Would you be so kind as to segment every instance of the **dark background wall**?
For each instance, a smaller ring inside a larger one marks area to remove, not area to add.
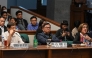
[[[48,0],[47,7],[47,14],[46,14],[48,18],[50,18],[60,23],[61,23],[62,20],[68,20],[66,21],[70,22],[70,10],[71,0]]]
[[[7,7],[9,10],[10,6],[21,6],[27,9],[37,9],[37,0],[7,0]]]

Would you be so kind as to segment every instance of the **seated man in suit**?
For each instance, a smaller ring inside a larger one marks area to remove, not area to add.
[[[59,40],[55,35],[51,34],[51,25],[48,23],[44,23],[42,27],[43,32],[42,33],[38,33],[37,36],[38,44],[42,45],[46,45],[47,38],[48,39],[52,38],[51,39],[51,41],[55,42],[59,42]]]
[[[21,30],[26,30],[27,28],[28,23],[27,20],[23,19],[22,16],[22,11],[18,10],[16,13],[16,18],[17,16],[16,21],[17,19],[17,25],[20,31]]]
[[[1,34],[5,32],[6,30],[7,32],[7,27],[3,24],[5,23],[5,19],[2,17],[0,17],[0,27],[2,31],[2,33]]]
[[[24,43],[21,38],[18,32],[15,32],[16,27],[14,23],[8,23],[7,26],[8,31],[6,31],[6,32],[2,34],[2,39],[3,41],[7,41],[7,46],[11,45],[11,43]]]

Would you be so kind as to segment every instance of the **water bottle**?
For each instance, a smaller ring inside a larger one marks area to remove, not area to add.
[[[37,48],[38,44],[38,42],[36,38],[34,38],[33,43],[33,47],[36,48]]]

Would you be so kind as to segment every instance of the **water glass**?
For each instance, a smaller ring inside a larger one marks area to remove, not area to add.
[[[47,41],[47,46],[48,48],[51,41],[51,39],[47,39],[46,43]]]

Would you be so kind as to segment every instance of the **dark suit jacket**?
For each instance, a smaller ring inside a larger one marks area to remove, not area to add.
[[[73,43],[78,44],[83,43],[81,42],[80,41],[80,32],[78,32],[75,36],[75,40],[74,38]],[[88,32],[87,35],[89,36]]]
[[[46,40],[49,39],[49,35],[45,34],[43,31],[42,33],[38,33],[37,36],[38,44],[42,45],[46,45]],[[60,41],[55,35],[51,34],[50,35],[52,37],[51,41],[54,42],[59,42]]]
[[[0,36],[2,33],[2,31],[0,27]]]
[[[65,37],[63,37],[61,36],[63,32],[62,28],[61,30],[60,28],[56,33],[56,37],[57,37],[63,41],[65,41]],[[66,31],[70,32],[70,36],[67,35],[66,38],[67,41],[73,41],[74,38],[73,37],[70,31],[68,30]]]
[[[4,32],[8,31],[7,30],[7,27],[5,25],[4,27]]]
[[[25,29],[27,29],[28,22],[26,22],[28,21],[24,19],[20,19],[16,18],[17,22],[17,26],[19,24],[19,20],[23,20],[23,21],[25,25]]]

